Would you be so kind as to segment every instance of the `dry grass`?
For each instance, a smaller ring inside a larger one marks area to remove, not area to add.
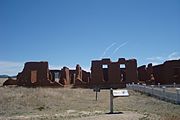
[[[99,116],[103,115],[109,111],[109,90],[102,90],[98,95],[98,101],[95,101],[95,94],[93,90],[87,89],[81,89],[59,88],[30,88],[11,86],[6,87],[0,87],[0,119],[71,119],[84,117],[91,116]],[[174,120],[180,120],[180,105],[177,105],[159,100],[130,90],[130,97],[118,98],[114,98],[114,107],[115,111],[124,111],[124,112],[128,111],[133,113],[137,113],[141,115],[139,119],[144,120],[154,119],[154,120],[158,119],[169,120],[169,119]],[[2,85],[3,80],[0,80]]]

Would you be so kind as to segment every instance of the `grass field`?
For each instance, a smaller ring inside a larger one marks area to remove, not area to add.
[[[129,91],[131,97],[120,97],[114,99],[114,110],[118,112],[123,112],[123,114],[119,114],[107,115],[109,111],[109,90],[102,90],[98,95],[98,101],[95,100],[95,93],[90,89],[86,89],[54,88],[31,88],[12,86],[6,87],[0,87],[0,119],[4,120],[5,119],[18,119],[16,120],[22,119],[22,120],[26,119],[30,120],[31,119],[58,119],[75,119],[80,120],[87,119],[91,120],[99,119],[106,120],[120,119],[155,120],[180,120],[180,105],[177,105],[159,100],[155,98],[150,97],[134,91]],[[0,81],[1,86],[4,80],[2,78]]]

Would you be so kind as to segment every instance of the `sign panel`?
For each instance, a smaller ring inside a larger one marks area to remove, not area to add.
[[[100,92],[100,88],[94,88],[93,91],[96,92]]]
[[[128,90],[113,90],[113,96],[116,97],[128,97],[129,95]]]

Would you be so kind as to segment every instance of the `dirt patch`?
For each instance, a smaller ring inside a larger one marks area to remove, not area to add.
[[[90,120],[118,120],[116,119],[123,120],[156,120],[160,118],[161,117],[155,116],[150,116],[146,114],[140,114],[136,112],[127,111],[123,111],[119,113],[111,114],[101,113],[103,112],[97,111],[93,112],[83,111],[70,110],[65,113],[53,114],[49,115],[51,114],[34,115],[23,115],[8,117],[1,117],[0,119],[5,120],[21,120],[42,119],[60,119],[81,120],[85,120],[83,119]]]
[[[73,120],[85,120],[83,119],[90,120],[138,120],[144,117],[144,115],[138,113],[127,111],[123,111],[122,113],[118,114],[105,114],[96,116],[92,116],[84,118],[78,118]]]

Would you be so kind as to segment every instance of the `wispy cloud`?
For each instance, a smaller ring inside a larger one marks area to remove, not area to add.
[[[15,67],[22,66],[22,63],[21,62],[17,62],[7,61],[0,61],[0,66],[3,67]]]
[[[173,52],[168,55],[163,57],[164,56],[160,56],[152,57],[145,59],[149,62],[147,63],[152,63],[154,65],[161,64],[167,60],[176,60],[180,59],[180,56],[178,52]]]
[[[175,60],[180,59],[180,56],[178,52],[174,52],[170,54],[169,53],[168,60]]]
[[[164,58],[163,57],[155,56],[157,57],[151,57],[146,59],[148,60],[155,61],[160,60],[164,60]]]
[[[113,52],[112,55],[116,53],[119,49],[126,45],[128,42],[125,42],[123,43],[116,48]]]
[[[107,47],[106,48],[101,56],[102,59],[104,56],[105,56],[109,49],[113,47],[116,43],[117,42],[115,42],[111,44]]]
[[[20,62],[8,61],[0,61],[0,74],[17,75],[16,74],[21,71],[24,64],[24,62]]]

